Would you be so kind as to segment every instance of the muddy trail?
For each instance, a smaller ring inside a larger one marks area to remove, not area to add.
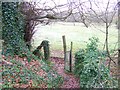
[[[74,74],[66,72],[65,73],[64,66],[64,60],[61,58],[56,57],[52,57],[51,59],[52,63],[54,63],[53,69],[59,74],[63,77],[63,84],[59,87],[62,88],[79,88],[80,87],[79,84],[79,78],[76,78]]]

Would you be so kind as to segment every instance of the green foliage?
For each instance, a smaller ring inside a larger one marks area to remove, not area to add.
[[[77,53],[76,51],[75,58],[75,72],[74,72],[76,76],[80,77],[80,86],[84,88],[110,88],[117,87],[117,82],[112,78],[110,74],[110,70],[105,66],[105,58],[107,55],[105,51],[101,51],[97,48],[98,46],[98,38],[93,37],[89,39],[90,41],[87,45],[86,49],[80,49]]]
[[[56,88],[60,86],[63,82],[63,81],[62,77],[58,75],[59,76],[55,76],[58,74],[54,71],[51,70],[49,71],[47,76],[49,80],[47,84],[48,86],[48,88]]]
[[[51,68],[47,66],[44,62],[40,61],[40,62],[42,65],[42,67],[35,68],[33,65],[30,69],[29,67],[29,69],[20,62],[22,61],[16,61],[15,59],[11,59],[9,62],[13,64],[11,65],[8,64],[3,66],[2,68],[3,72],[2,70],[2,75],[3,81],[2,88],[14,88],[12,87],[16,84],[21,84],[19,85],[25,84],[29,84],[30,79],[31,80],[34,82],[32,83],[34,87],[36,87],[43,88],[39,86],[39,85],[43,83],[47,85],[48,88],[53,88],[57,87],[61,84],[63,80],[61,76],[58,75],[55,71],[51,70]],[[37,71],[38,73],[40,69],[43,69],[46,73],[45,77],[41,76],[38,74],[36,74]],[[37,70],[34,70],[35,69]]]
[[[2,5],[2,21],[3,25],[2,30],[2,39],[4,40],[2,53],[3,54],[6,56],[12,56],[16,55],[23,56],[27,57],[27,60],[30,61],[32,61],[30,60],[36,57],[29,51],[29,50],[25,43],[24,38],[24,25],[25,23],[24,18],[20,11],[19,4],[18,2],[3,2]]]
[[[53,70],[52,69],[52,65],[53,65],[50,61],[44,60],[43,61],[45,64],[43,64],[41,68],[46,72],[47,72],[47,76],[49,80],[48,80],[47,84],[48,88],[55,88],[59,87],[59,84],[60,86],[63,82],[63,78],[59,75]],[[48,65],[45,65],[46,63]]]
[[[85,52],[85,50],[84,49],[80,49],[75,55],[75,70],[74,71],[77,77],[78,76],[81,74],[83,66],[84,58],[85,54],[84,56]]]
[[[3,25],[2,30],[2,39],[4,40],[4,44],[3,46],[5,47],[3,47],[5,54],[18,54],[20,52],[20,48],[24,45],[22,45],[24,42],[23,38],[24,36],[24,19],[22,15],[19,10],[19,6],[18,2],[3,2],[2,5],[2,21]]]
[[[2,73],[3,81],[4,82],[2,86],[4,87],[2,88],[11,88],[15,85],[14,84],[20,83],[18,84],[28,84],[29,80],[33,80],[37,82],[37,85],[41,83],[41,82],[45,82],[44,78],[36,74],[30,69],[29,70],[23,65],[22,64],[22,63],[17,61],[13,59],[10,60],[10,62],[14,65],[5,65],[4,64]],[[17,83],[16,80],[19,79],[19,80]]]

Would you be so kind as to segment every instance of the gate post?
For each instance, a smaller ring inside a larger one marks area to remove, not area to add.
[[[66,35],[62,36],[63,42],[64,54],[64,63],[66,60],[66,41],[65,36]],[[64,68],[65,70],[66,63],[64,64]]]

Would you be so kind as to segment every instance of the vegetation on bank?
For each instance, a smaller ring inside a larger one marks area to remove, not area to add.
[[[106,62],[107,52],[105,51],[99,50],[98,47],[98,38],[97,38],[94,37],[89,39],[90,42],[88,42],[85,49],[81,49],[77,52],[75,54],[75,68],[74,72],[76,76],[80,78],[80,87],[87,88],[116,88],[118,87],[118,83],[117,79],[113,78],[110,73],[110,69],[107,66]]]
[[[1,66],[2,71],[1,74],[3,78],[2,87],[5,88],[19,87],[22,84],[29,84],[31,80],[33,82],[31,83],[33,87],[42,86],[40,87],[54,88],[60,86],[58,85],[62,83],[62,77],[55,72],[55,71],[50,68],[52,67],[42,60],[41,60],[36,56],[32,54],[32,53],[26,45],[26,43],[24,39],[25,31],[25,19],[24,15],[20,12],[20,3],[16,2],[3,2],[2,5],[2,20],[3,24],[2,39],[4,40],[3,45],[2,52],[3,58],[4,56],[2,63],[0,63],[4,65],[3,68],[1,64]],[[29,63],[34,61],[38,60],[39,61],[38,64],[39,67],[29,66],[31,64]],[[28,62],[28,68],[27,65],[21,62],[25,62],[24,60],[25,57],[27,61],[26,62]],[[45,76],[39,75],[36,73],[40,73],[44,75],[44,73],[46,73]],[[44,72],[43,74],[41,71],[41,70]],[[17,84],[19,86],[14,86]],[[16,60],[16,56],[18,57]],[[33,70],[33,68],[35,69],[37,70]],[[21,59],[22,57],[22,61]]]

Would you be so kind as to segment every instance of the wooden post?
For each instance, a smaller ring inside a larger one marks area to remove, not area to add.
[[[45,40],[44,41],[44,47],[43,45],[44,52],[44,56],[45,60],[48,60],[50,55],[49,52],[49,41]]]
[[[63,37],[62,35],[63,43],[64,55],[64,63],[66,60],[65,61],[66,57],[66,43],[65,34]],[[66,65],[65,63],[64,65]],[[65,66],[64,67],[65,69]]]
[[[43,40],[41,44],[39,44],[41,45],[37,47],[33,52],[33,54],[37,56],[41,59],[42,59],[42,55],[40,53],[41,48],[43,47],[44,53],[44,59],[47,60],[48,60],[50,56],[49,45],[49,41],[45,40]]]
[[[72,72],[72,49],[73,43],[71,41],[71,45],[70,54],[70,64],[69,62],[70,66],[69,64],[70,68],[70,72]]]

